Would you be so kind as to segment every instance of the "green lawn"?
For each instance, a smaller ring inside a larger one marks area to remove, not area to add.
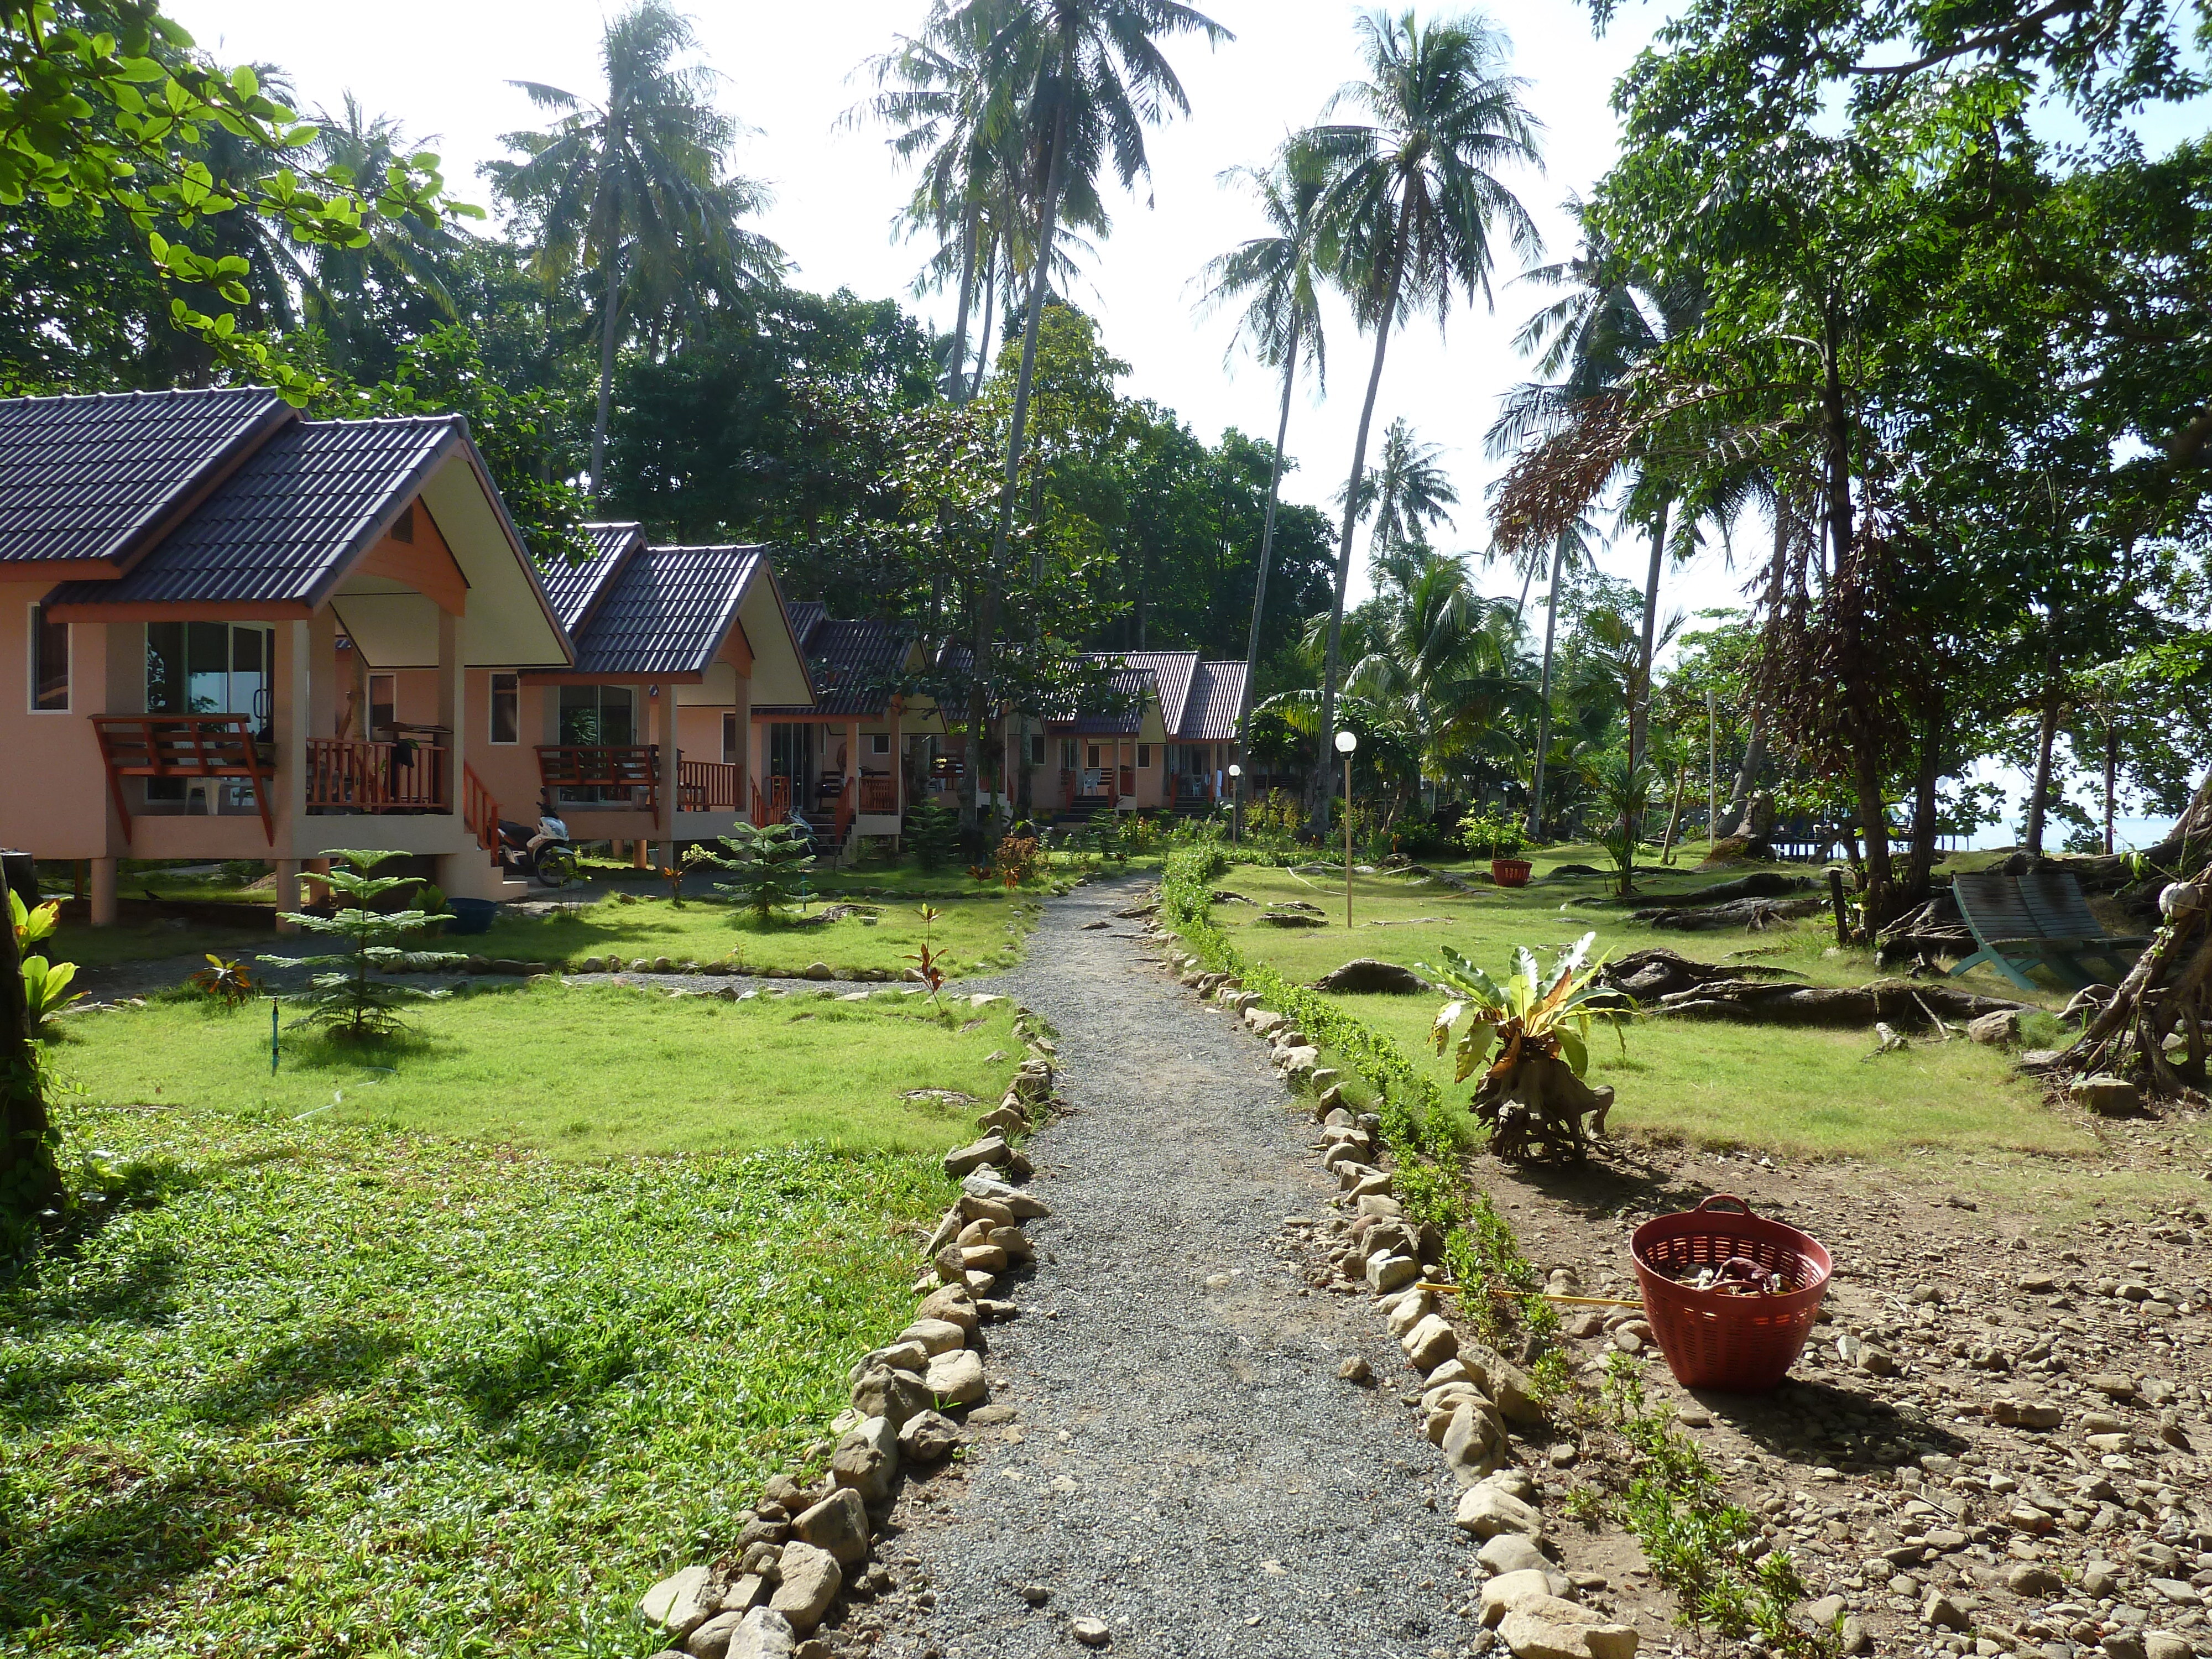
[[[975,1014],[955,998],[942,1018],[921,998],[884,989],[864,1004],[809,996],[726,1002],[616,986],[571,987],[550,982],[483,991],[425,1005],[410,1012],[411,1036],[363,1051],[302,1029],[283,1031],[277,1071],[270,1076],[268,1003],[233,1013],[183,997],[68,1018],[55,1060],[92,1103],[202,1109],[282,1122],[299,1118],[524,1146],[571,1158],[731,1151],[817,1141],[838,1147],[936,1153],[974,1134],[973,1115],[1000,1100],[1022,1051],[1005,1003]],[[953,1091],[985,1103],[981,1109],[902,1097],[920,1089]]]
[[[2005,1054],[1965,1042],[1915,1042],[1908,1052],[1872,1058],[1873,1033],[1653,1020],[1631,1025],[1625,1055],[1613,1036],[1601,1030],[1592,1043],[1592,1078],[1618,1090],[1610,1126],[1616,1133],[1663,1143],[1760,1149],[1797,1157],[1857,1157],[1928,1170],[1924,1151],[2051,1160],[2045,1180],[2063,1182],[2067,1160],[2094,1154],[2099,1142],[2075,1116],[2046,1108],[2040,1088],[2012,1073]],[[1826,916],[1765,933],[1665,932],[1629,921],[1622,908],[1574,904],[1604,884],[1577,878],[1465,894],[1383,875],[1353,876],[1353,927],[1345,930],[1341,874],[1235,866],[1215,884],[1265,904],[1296,898],[1323,907],[1326,927],[1289,931],[1256,925],[1257,905],[1217,904],[1212,915],[1241,952],[1303,983],[1359,955],[1412,965],[1437,961],[1448,944],[1497,976],[1509,966],[1513,948],[1524,943],[1547,952],[1593,930],[1607,954],[1661,945],[1692,958],[1786,966],[1815,984],[1860,984],[1875,972],[1869,952],[1832,954],[1833,935]],[[1340,1000],[1428,1066],[1451,1100],[1465,1101],[1471,1085],[1452,1085],[1449,1060],[1431,1057],[1426,1037],[1439,998],[1364,996]],[[1731,872],[1696,873],[1686,869],[1638,878],[1654,894],[1729,880]],[[1539,860],[1539,873],[1561,861],[1597,862],[1586,849],[1568,848]],[[2004,988],[1978,970],[1963,983],[1996,994]],[[2039,1041],[2058,1040],[2055,1020],[2037,1021]]]
[[[76,1127],[135,1171],[133,1202],[0,1295],[0,1655],[646,1655],[659,1647],[634,1613],[636,1597],[662,1573],[725,1548],[766,1474],[793,1463],[843,1403],[846,1370],[906,1319],[917,1228],[943,1203],[946,1183],[925,1158],[808,1146],[726,1156],[582,1164],[313,1119],[299,1124],[174,1106],[84,1110]]]

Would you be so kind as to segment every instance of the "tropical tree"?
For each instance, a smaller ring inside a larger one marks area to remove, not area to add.
[[[560,117],[550,130],[504,134],[501,141],[523,159],[491,162],[485,168],[498,194],[533,224],[540,272],[556,279],[580,264],[593,271],[599,290],[599,389],[590,464],[591,490],[598,495],[604,474],[616,354],[626,298],[634,314],[697,305],[711,293],[731,298],[781,270],[782,255],[772,242],[738,223],[766,205],[768,191],[757,182],[722,171],[742,127],[712,102],[720,77],[708,67],[677,61],[699,45],[692,26],[660,0],[643,0],[606,26],[600,51],[606,90],[600,104],[538,82],[516,82],[535,105]]]
[[[1317,382],[1325,385],[1325,346],[1317,304],[1326,275],[1322,262],[1322,226],[1317,212],[1324,177],[1311,150],[1286,144],[1268,169],[1235,168],[1220,174],[1220,183],[1242,183],[1256,197],[1269,226],[1268,234],[1249,240],[1209,263],[1200,277],[1206,288],[1201,308],[1247,300],[1231,348],[1245,342],[1263,365],[1281,367],[1283,383],[1254,593],[1243,684],[1237,714],[1237,733],[1239,753],[1248,753],[1249,726],[1258,672],[1266,593],[1272,560],[1292,395],[1302,363],[1312,366]],[[1234,793],[1241,805],[1244,781],[1240,771]]]
[[[1386,429],[1376,466],[1363,477],[1360,518],[1374,517],[1370,544],[1370,577],[1374,583],[1396,580],[1401,586],[1428,550],[1428,532],[1452,523],[1449,509],[1459,502],[1458,493],[1441,464],[1442,447],[1420,441],[1404,417],[1396,417]],[[1340,489],[1335,502],[1340,510],[1345,498]]]
[[[1570,564],[1589,570],[1596,568],[1591,541],[1596,528],[1585,518],[1555,537],[1550,553],[1550,576],[1541,663],[1538,708],[1538,726],[1530,793],[1528,832],[1533,839],[1542,834],[1546,761],[1551,740],[1553,656],[1563,573]]]
[[[1004,481],[981,605],[976,609],[976,659],[969,730],[982,731],[988,713],[980,701],[990,677],[988,655],[1007,579],[1006,558],[1021,480],[1021,464],[1038,342],[1062,198],[1094,196],[1102,169],[1110,162],[1125,188],[1150,175],[1144,130],[1171,112],[1188,113],[1188,97],[1159,46],[1160,37],[1200,32],[1214,43],[1233,38],[1227,30],[1179,0],[1012,0],[999,50],[1011,76],[1024,153],[1034,159],[1031,178],[1042,181],[1034,215],[1036,228],[1022,350],[1008,420]],[[963,772],[961,793],[963,826],[975,823],[976,768]],[[1000,0],[964,0],[958,11],[997,6]]]
[[[1489,301],[1496,252],[1492,228],[1500,225],[1523,257],[1534,257],[1541,244],[1534,220],[1498,176],[1510,165],[1540,166],[1536,121],[1522,103],[1525,82],[1506,71],[1510,45],[1502,32],[1475,14],[1422,24],[1411,10],[1395,20],[1379,10],[1363,15],[1355,27],[1366,76],[1339,89],[1319,124],[1297,141],[1314,150],[1330,173],[1320,208],[1337,267],[1361,325],[1374,331],[1375,348],[1344,498],[1335,591],[1326,649],[1319,736],[1325,750],[1333,742],[1341,629],[1371,422],[1391,332],[1419,308],[1433,309],[1441,327],[1456,295]],[[1331,772],[1317,763],[1313,808],[1317,823]],[[1365,114],[1364,121],[1332,122],[1328,117],[1347,106]]]

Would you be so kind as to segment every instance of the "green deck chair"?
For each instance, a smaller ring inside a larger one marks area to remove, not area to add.
[[[2084,963],[2100,960],[2117,970],[2109,978],[2123,975],[2148,937],[2112,935],[2097,921],[2073,875],[2042,872],[2020,877],[1987,871],[1957,875],[1951,884],[1954,902],[1979,948],[1950,970],[1954,978],[1985,962],[2021,990],[2038,989],[2024,970],[2040,963],[2075,989],[2100,981]]]

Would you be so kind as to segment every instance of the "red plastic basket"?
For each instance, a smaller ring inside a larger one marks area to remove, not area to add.
[[[1708,1196],[1692,1211],[1657,1217],[1637,1228],[1631,1243],[1647,1320],[1676,1380],[1685,1387],[1745,1394],[1765,1392],[1778,1385],[1802,1349],[1816,1318],[1832,1273],[1829,1252],[1810,1236],[1781,1223],[1755,1217],[1746,1201],[1730,1194]],[[1720,1267],[1741,1259],[1765,1273],[1779,1273],[1794,1288],[1780,1295],[1741,1294],[1692,1288],[1656,1269]]]

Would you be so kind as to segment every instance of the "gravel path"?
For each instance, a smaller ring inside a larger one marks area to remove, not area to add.
[[[1028,1147],[1054,1217],[1031,1228],[1041,1254],[1014,1322],[991,1328],[993,1402],[1012,1408],[1012,1420],[979,1430],[967,1470],[912,1486],[883,1555],[908,1589],[871,1610],[886,1628],[879,1652],[963,1659],[1082,1652],[1068,1632],[1077,1617],[1107,1620],[1116,1654],[1377,1659],[1464,1653],[1472,1627],[1448,1610],[1474,1582],[1472,1556],[1449,1525],[1449,1480],[1395,1395],[1411,1379],[1376,1316],[1359,1300],[1304,1289],[1297,1258],[1279,1255],[1284,1218],[1328,1214],[1306,1115],[1293,1110],[1262,1049],[1173,986],[1131,943],[1132,925],[1085,930],[1127,901],[1135,882],[1088,886],[1051,905],[1023,969],[962,987],[1013,992],[1057,1027],[1068,1114],[1042,1129]],[[1349,1352],[1363,1353],[1394,1388],[1358,1389],[1336,1376]]]

